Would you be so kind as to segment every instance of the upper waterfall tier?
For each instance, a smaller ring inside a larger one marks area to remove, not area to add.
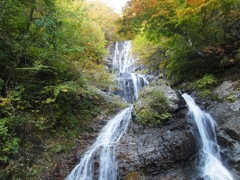
[[[132,103],[138,99],[138,93],[141,88],[148,84],[148,81],[144,74],[137,74],[136,71],[142,65],[135,64],[138,60],[131,55],[132,44],[131,41],[121,41],[119,42],[115,42],[114,47],[114,51],[112,51],[113,55],[112,56],[112,71],[116,73],[118,73],[117,82],[118,80],[118,86],[119,87],[114,90],[114,94],[120,95],[122,98],[131,103]]]
[[[132,56],[130,52],[132,47],[131,41],[123,41],[119,42],[116,42],[115,44],[115,48],[114,55],[112,63],[113,70],[122,73],[126,73],[133,72],[134,70],[134,64],[133,64],[135,60]]]

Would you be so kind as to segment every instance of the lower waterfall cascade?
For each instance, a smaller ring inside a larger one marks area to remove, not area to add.
[[[115,161],[115,157],[114,150],[115,147],[126,130],[130,121],[131,117],[132,105],[119,113],[111,120],[107,124],[102,130],[95,142],[85,154],[84,153],[80,162],[72,171],[65,180],[92,180],[94,177],[94,171],[93,167],[96,156],[99,156],[99,173],[98,180],[116,180],[117,176],[117,166]]]
[[[216,123],[214,119],[208,114],[202,111],[196,104],[193,98],[187,94],[186,93],[182,95],[187,104],[189,110],[189,114],[191,118],[193,121],[194,126],[196,126],[197,131],[195,134],[195,136],[199,137],[198,140],[200,144],[201,149],[200,150],[200,160],[199,164],[200,174],[201,178],[203,178],[207,180],[233,180],[233,178],[231,174],[223,165],[221,161],[220,154],[220,148],[217,142],[216,132],[215,131]]]

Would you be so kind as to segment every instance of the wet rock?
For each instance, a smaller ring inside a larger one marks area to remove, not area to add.
[[[221,128],[221,130],[217,133],[218,137],[219,143],[222,149],[222,151],[221,153],[225,164],[235,177],[235,179],[239,179],[236,177],[240,177],[240,148],[239,137],[240,139],[239,133],[233,130],[234,129],[225,128]],[[233,135],[235,136],[232,136]]]
[[[155,90],[160,91],[164,93],[166,97],[172,112],[178,112],[173,115],[173,119],[160,125],[157,127],[147,127],[140,124],[133,120],[130,125],[127,133],[122,138],[116,150],[119,168],[119,172],[120,180],[132,173],[136,172],[141,175],[140,179],[147,180],[166,180],[170,179],[183,180],[191,176],[186,170],[188,165],[193,162],[193,157],[196,153],[196,146],[193,134],[190,129],[190,125],[186,117],[187,109],[180,108],[179,104],[181,101],[176,93],[165,80],[157,78],[147,86],[141,91],[139,100],[136,102],[137,106],[145,107],[148,106],[148,100],[145,98],[153,98],[148,95]]]
[[[217,95],[218,97],[218,98],[222,99],[226,98],[230,96],[232,98],[239,98],[240,96],[240,80],[236,80],[238,81],[225,81],[220,85],[214,89],[213,93]]]
[[[102,111],[101,112],[95,119],[87,123],[84,132],[79,132],[79,138],[73,140],[77,143],[75,147],[71,149],[71,151],[68,155],[63,157],[56,165],[54,169],[50,171],[46,174],[40,179],[51,180],[64,180],[67,176],[79,162],[82,156],[87,150],[94,142],[99,134],[100,130],[106,125],[109,120],[113,118],[114,114],[120,110],[120,109],[124,108],[129,105],[125,101],[121,101],[120,97],[115,95],[104,92],[97,89],[94,92],[104,99],[104,101],[106,104],[107,108]],[[113,109],[113,110],[108,109],[110,104]],[[95,163],[96,167],[99,164]]]
[[[172,120],[169,125],[156,128],[147,128],[136,123],[137,122],[132,122],[127,133],[122,139],[117,148],[117,156],[119,168],[120,180],[130,172],[141,172],[143,179],[147,179],[151,180],[158,179],[185,179],[187,173],[184,173],[183,170],[187,163],[186,162],[196,153],[194,137],[189,129],[188,122],[182,119],[183,120],[177,119],[179,120]]]
[[[217,126],[218,128],[217,133],[219,145],[221,146],[223,160],[225,164],[235,177],[235,179],[239,179],[240,175],[240,80],[235,81],[225,81],[220,85],[214,89],[213,93],[221,100],[219,101],[214,101],[208,100],[204,108],[210,113],[217,122]]]
[[[127,101],[131,103],[133,103],[136,99],[136,95],[135,97],[136,91],[135,93],[136,89],[135,88],[137,88],[137,91],[146,85],[146,83],[144,80],[144,76],[136,74],[126,73],[120,73],[118,79],[118,81],[119,87],[114,89],[113,92],[114,94],[118,95]],[[133,76],[135,76],[136,80],[136,87],[135,86],[134,88],[134,83],[132,75]]]

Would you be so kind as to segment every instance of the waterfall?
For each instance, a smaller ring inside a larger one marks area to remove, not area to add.
[[[136,74],[132,73],[130,73],[133,83],[134,94],[133,92],[135,99],[138,99],[138,93],[140,85],[139,80],[139,79]]]
[[[93,171],[95,159],[99,155],[99,171],[98,180],[115,180],[117,177],[117,166],[115,161],[115,157],[114,153],[115,147],[126,130],[130,121],[131,117],[132,105],[119,113],[111,120],[107,124],[102,130],[95,142],[85,154],[84,153],[80,162],[72,171],[66,179],[67,180],[92,180],[94,177],[94,169]]]
[[[199,142],[201,146],[200,154],[201,154],[199,166],[201,175],[201,177],[207,180],[233,180],[233,178],[231,174],[223,165],[221,161],[220,154],[220,148],[217,142],[216,134],[215,130],[216,124],[215,120],[208,114],[202,111],[196,104],[193,98],[187,94],[186,93],[182,95],[187,104],[189,109],[189,113],[197,129],[197,134],[195,134],[199,136]]]
[[[129,69],[133,63],[133,59],[134,60],[130,54],[131,49],[132,45],[131,46],[131,41],[123,41],[121,42],[116,42],[115,45],[115,49],[114,56],[112,64],[113,64],[113,70],[119,71],[121,73],[129,72],[131,70]]]
[[[67,180],[91,180],[95,179],[102,180],[117,180],[117,164],[115,160],[115,148],[119,141],[122,136],[127,129],[129,123],[131,119],[131,114],[133,106],[132,104],[131,106],[123,110],[117,114],[114,118],[109,121],[101,131],[98,137],[93,145],[83,154],[79,164],[73,169],[66,179]],[[116,42],[115,47],[112,64],[113,70],[118,73],[118,82],[122,92],[118,94],[124,99],[131,103],[138,99],[138,93],[141,88],[145,85],[149,83],[145,76],[141,74],[134,73],[137,67],[134,63],[136,60],[132,57],[130,53],[131,49],[131,41],[124,41],[120,42]]]
[[[139,67],[140,69],[140,65],[136,65],[135,63],[139,59],[135,59],[131,54],[131,50],[132,44],[131,46],[131,41],[124,41],[120,42],[116,42],[115,45],[115,49],[112,63],[113,71],[119,74],[117,79],[119,86],[121,90],[119,91],[113,92],[118,95],[119,95],[124,99],[129,102],[132,103],[138,99],[138,93],[141,88],[148,84],[148,80],[144,74],[138,74],[135,72]]]

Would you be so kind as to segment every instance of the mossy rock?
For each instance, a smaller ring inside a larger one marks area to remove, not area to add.
[[[124,180],[141,180],[142,179],[140,173],[138,172],[131,172],[127,174],[124,178]]]
[[[148,89],[148,92],[142,97],[140,97],[140,100],[135,103],[134,112],[137,121],[142,124],[149,126],[156,126],[172,118],[171,114],[170,113],[170,108],[168,100],[165,94],[162,90],[155,87],[151,89]]]

